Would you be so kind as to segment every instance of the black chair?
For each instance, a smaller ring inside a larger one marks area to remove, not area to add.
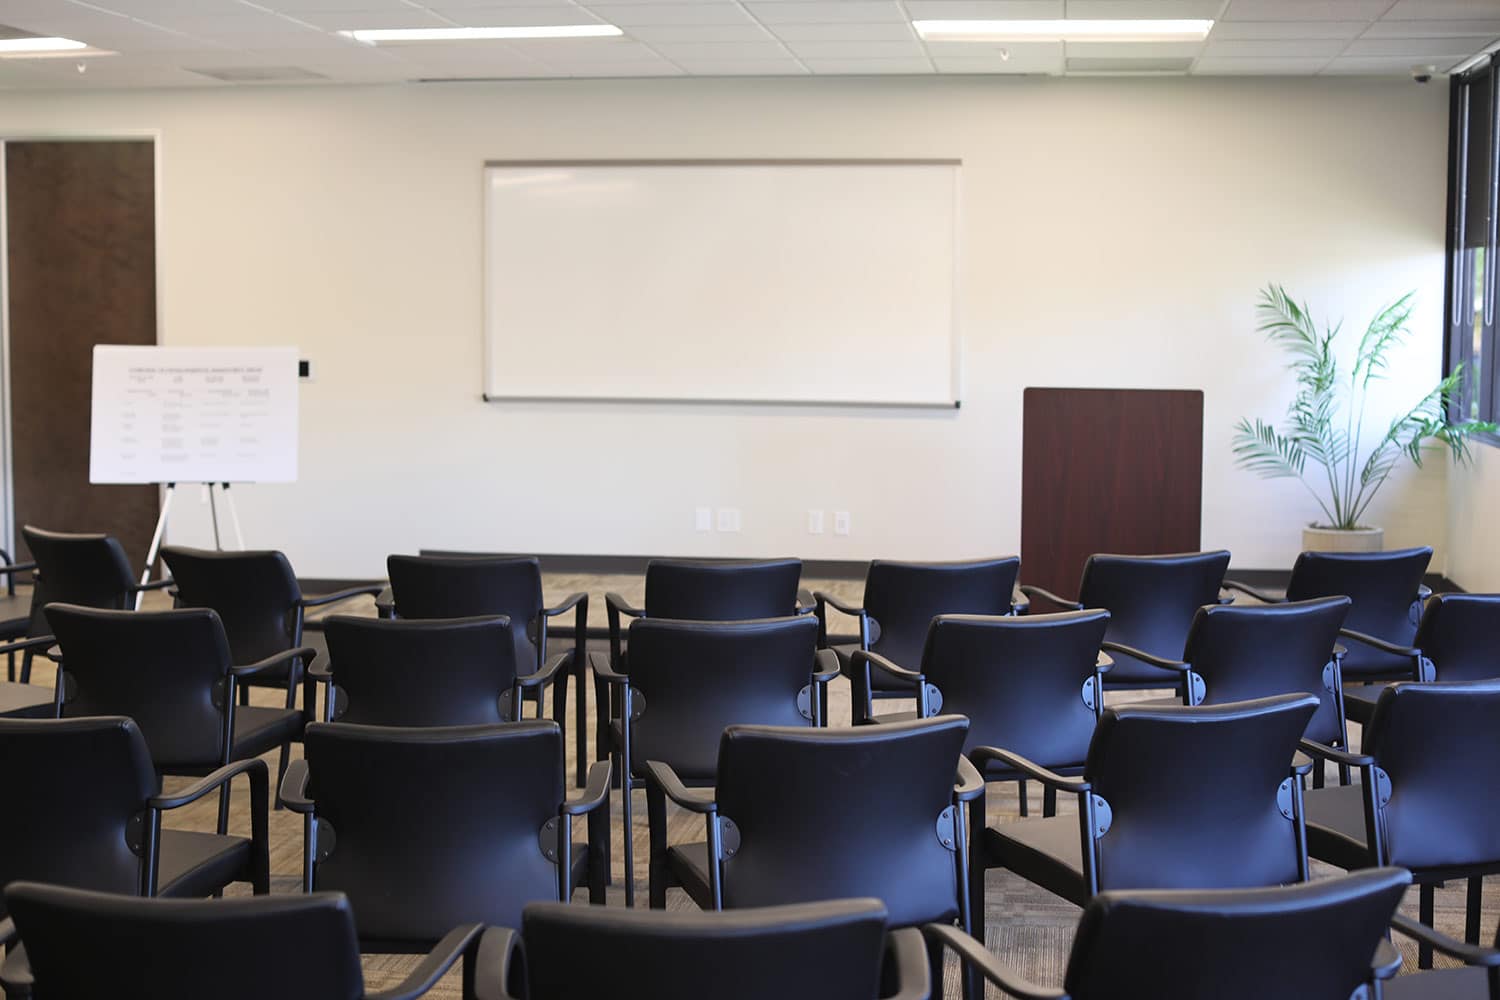
[[[1393,928],[1418,941],[1420,947],[1431,949],[1462,961],[1466,967],[1445,969],[1397,977],[1384,983],[1382,1000],[1500,1000],[1500,930],[1492,948],[1461,943],[1401,914],[1392,918]]]
[[[1404,647],[1372,637],[1345,632],[1346,638],[1408,658],[1410,670],[1409,680],[1418,682],[1476,680],[1500,677],[1500,594],[1436,594],[1427,600],[1411,646]],[[1386,682],[1349,685],[1345,691],[1345,710],[1347,717],[1363,725],[1368,723]]]
[[[219,551],[164,545],[160,554],[174,582],[173,592],[179,606],[211,608],[217,612],[225,630],[234,664],[250,664],[304,644],[304,620],[307,609],[322,607],[364,595],[377,596],[382,590],[377,586],[358,586],[316,596],[305,596],[287,558],[276,550]],[[241,704],[248,704],[251,686],[287,688],[285,666],[246,678],[239,688]],[[303,706],[309,722],[316,716],[312,705]]]
[[[1175,890],[1103,892],[1089,902],[1078,926],[1061,990],[1032,984],[1001,963],[976,940],[942,924],[923,929],[932,940],[952,948],[964,963],[1008,995],[1036,1000],[1259,1000],[1271,997],[1296,997],[1305,1000],[1367,1000],[1379,983],[1396,973],[1401,959],[1383,936],[1411,878],[1403,869],[1384,869],[1296,886],[1208,891]],[[1386,983],[1386,998],[1402,979]]]
[[[42,686],[26,683],[0,682],[0,718],[52,718],[55,714],[55,693]],[[0,653],[5,653],[13,660],[16,652],[29,653],[39,649],[45,650],[55,644],[55,638],[50,635],[37,637],[0,644]]]
[[[811,612],[812,597],[799,588],[802,565],[799,559],[759,560],[677,560],[653,559],[646,566],[644,607],[633,607],[616,591],[605,594],[611,667],[617,673],[627,670],[626,619],[647,617],[697,621],[736,621],[770,619]],[[597,757],[604,757],[608,748],[607,720],[620,714],[617,703],[597,716]],[[601,704],[609,691],[605,681],[596,677],[596,698]]]
[[[513,1000],[561,1000],[628,995],[662,1000],[768,1000],[870,1000],[877,997],[924,1000],[931,995],[926,953],[917,929],[886,931],[886,908],[876,899],[852,899],[721,913],[671,913],[539,903],[526,906],[522,927],[526,989],[499,994]],[[498,955],[507,951],[499,938],[484,947]]]
[[[0,642],[7,642],[25,637],[30,621],[29,598],[16,595],[16,576],[30,573],[36,569],[35,562],[17,563],[8,550],[0,549],[0,576],[4,576],[4,592],[0,596]],[[17,679],[15,651],[7,653],[7,681],[14,683]]]
[[[1020,590],[1029,597],[1042,599],[1067,609],[1103,608],[1112,612],[1106,641],[1166,659],[1175,658],[1182,650],[1199,607],[1218,602],[1221,584],[1230,559],[1229,551],[1218,550],[1194,553],[1146,556],[1095,554],[1085,562],[1076,603],[1035,586],[1021,585]],[[1114,664],[1107,678],[1108,687],[1128,689],[1177,688],[1181,675],[1129,655],[1112,653]]]
[[[208,608],[142,612],[95,609],[63,604],[47,605],[47,615],[63,652],[54,696],[58,716],[124,715],[134,719],[142,731],[158,774],[205,775],[233,761],[249,759],[280,747],[279,773],[285,773],[290,742],[301,738],[305,719],[296,709],[236,705],[236,686],[247,677],[288,664],[288,690],[301,683],[304,663],[311,663],[316,651],[306,647],[288,650],[251,665],[233,666],[224,632],[216,612]],[[219,832],[227,830],[230,789],[225,784],[220,795]]]
[[[1340,668],[1342,648],[1336,643],[1351,600],[1343,596],[1271,605],[1209,605],[1199,609],[1190,628],[1181,660],[1165,658],[1106,640],[1105,650],[1176,672],[1183,705],[1213,705],[1305,691],[1321,700],[1304,736],[1330,746],[1348,749]],[[1322,785],[1322,767],[1315,769],[1314,782]],[[1344,783],[1348,784],[1348,769],[1339,769]]]
[[[735,723],[798,726],[822,725],[820,688],[839,674],[831,655],[821,655],[816,646],[818,624],[809,615],[744,622],[705,622],[644,618],[630,623],[629,674],[615,673],[600,653],[591,657],[595,675],[611,685],[611,696],[597,703],[626,705],[610,723],[610,739],[622,792],[626,906],[634,905],[633,792],[645,779],[647,761],[664,761],[690,784],[714,784],[720,738],[725,728]],[[652,906],[665,906],[664,885],[658,894],[659,873],[652,868]],[[666,816],[651,812],[652,836],[666,835],[657,828]]]
[[[1361,785],[1310,791],[1306,798],[1309,854],[1345,870],[1396,864],[1410,870],[1418,887],[1421,922],[1432,925],[1435,884],[1453,879],[1468,878],[1467,941],[1477,945],[1484,874],[1500,873],[1500,803],[1491,792],[1488,769],[1500,758],[1500,679],[1435,683],[1399,683],[1383,690],[1362,736],[1362,754],[1346,753],[1304,740],[1306,752],[1360,770]],[[1431,949],[1423,944],[1420,964],[1430,967]]]
[[[492,724],[519,720],[523,692],[550,683],[569,654],[559,654],[534,673],[518,677],[511,622],[502,616],[449,619],[377,619],[332,615],[324,624],[329,651],[328,664],[309,670],[309,678],[335,686],[326,701],[326,721],[385,726],[439,726]]]
[[[207,896],[234,882],[249,882],[257,894],[269,892],[267,767],[262,760],[243,760],[218,769],[185,789],[164,794],[143,736],[133,720],[115,715],[65,720],[0,720],[0,768],[6,775],[6,821],[0,824],[0,886],[22,878],[108,892],[153,896]],[[163,815],[223,788],[239,775],[246,775],[251,793],[251,838],[162,828]]]
[[[553,608],[545,605],[539,561],[535,558],[474,555],[416,556],[392,555],[386,559],[391,593],[377,602],[383,616],[413,619],[460,618],[501,615],[511,620],[517,674],[525,676],[542,670],[548,661],[548,621],[572,609],[575,613],[573,645],[562,665],[562,679],[553,686],[553,718],[560,726],[567,727],[568,677],[572,678],[576,689],[575,720],[576,785],[585,784],[587,760],[587,710],[585,690],[588,594],[575,592]]]
[[[423,952],[456,924],[472,922],[516,927],[524,904],[536,900],[568,900],[587,875],[591,901],[603,903],[606,877],[602,848],[608,836],[609,764],[597,764],[589,771],[587,788],[578,799],[566,799],[562,733],[555,721],[541,720],[486,726],[411,728],[312,723],[305,734],[305,760],[294,762],[283,783],[282,797],[289,809],[304,814],[304,890],[341,890],[352,900],[362,949],[383,952]],[[588,848],[572,841],[572,818],[589,815]]]
[[[1299,776],[1311,769],[1311,762],[1294,763],[1298,742],[1320,702],[1312,695],[1286,695],[1215,706],[1110,707],[1101,716],[1081,777],[1065,778],[1001,748],[981,747],[970,754],[977,764],[997,760],[1018,772],[1078,797],[1078,815],[1027,819],[981,829],[983,812],[973,809],[973,868],[1002,867],[1080,906],[1106,889],[1209,889],[1266,886],[1308,879],[1308,862]]]
[[[35,561],[29,621],[23,631],[6,633],[6,638],[35,637],[55,634],[45,614],[48,604],[63,603],[88,607],[125,610],[137,607],[142,593],[171,586],[172,580],[164,579],[142,584],[136,582],[124,550],[118,540],[106,534],[81,534],[54,532],[23,525],[22,533]],[[21,661],[20,683],[30,683],[34,650],[27,648]]]
[[[868,567],[861,607],[852,607],[821,591],[814,594],[820,627],[820,645],[831,646],[839,658],[840,666],[855,685],[852,702],[852,719],[858,725],[872,718],[874,698],[912,698],[911,684],[883,673],[870,675],[852,670],[853,655],[858,651],[872,652],[897,665],[913,671],[920,664],[931,621],[939,615],[1007,615],[1017,613],[1014,598],[1020,562],[1016,556],[994,559],[945,563],[914,563],[873,560]],[[858,619],[859,634],[852,642],[842,642],[827,632],[827,607]],[[868,677],[868,686],[861,688],[857,680]]]
[[[1301,552],[1292,570],[1284,600],[1292,602],[1344,594],[1354,601],[1346,619],[1344,636],[1354,641],[1343,657],[1342,670],[1345,683],[1384,680],[1403,680],[1411,678],[1411,658],[1366,642],[1368,636],[1403,647],[1411,646],[1421,612],[1421,604],[1432,592],[1421,583],[1433,551],[1428,547],[1369,553]],[[1277,603],[1282,599],[1235,581],[1224,581],[1225,589],[1239,591],[1265,603]]]
[[[653,813],[664,816],[666,798],[705,819],[704,842],[668,845],[664,823],[652,825],[652,868],[683,889],[704,909],[733,909],[864,896],[883,899],[893,927],[955,922],[967,933],[971,922],[964,809],[983,789],[982,779],[961,755],[969,720],[956,716],[841,730],[731,725],[721,736],[715,789],[691,791],[670,766],[649,761],[648,796]]]
[[[850,666],[856,692],[867,687],[872,668],[905,685],[919,703],[915,713],[887,713],[876,717],[882,723],[934,716],[944,711],[971,719],[964,753],[982,746],[1001,745],[1059,774],[1080,774],[1102,705],[1102,677],[1112,664],[1098,651],[1110,616],[1105,610],[1005,617],[944,615],[933,618],[917,671],[906,670],[875,652],[855,651]],[[981,770],[986,782],[1019,782],[1021,816],[1029,813],[1024,776],[993,759]],[[1055,813],[1056,789],[1044,791],[1044,813]]]
[[[465,996],[472,997],[475,981],[496,976],[478,965],[487,933],[478,925],[455,928],[395,988],[371,992],[365,989],[349,902],[336,893],[223,900],[142,900],[21,881],[6,888],[22,947],[7,955],[0,977],[8,997],[39,996],[56,1000],[95,1000],[104,996],[126,1000],[268,1000],[407,1000],[427,993],[462,958]]]

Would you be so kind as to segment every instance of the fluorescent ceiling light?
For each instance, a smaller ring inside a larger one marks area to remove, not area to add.
[[[59,37],[22,37],[18,38],[0,39],[0,56],[13,55],[33,55],[51,53],[71,52],[89,48],[86,43]]]
[[[368,44],[410,42],[429,42],[542,38],[604,37],[623,35],[623,31],[617,26],[606,24],[584,24],[577,25],[485,27],[414,29],[365,29],[342,31],[338,33]]]
[[[1082,19],[1039,19],[1035,20],[917,20],[912,23],[924,39],[931,41],[973,41],[996,42],[1049,41],[1154,42],[1201,41],[1208,35],[1215,21],[1204,19],[1121,19],[1104,20]]]

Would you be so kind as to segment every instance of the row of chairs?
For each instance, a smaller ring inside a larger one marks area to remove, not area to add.
[[[7,998],[186,1000],[212,994],[222,1000],[359,1000],[404,1000],[426,994],[453,966],[461,964],[464,996],[473,1000],[553,1000],[629,994],[671,1000],[713,996],[722,1000],[925,1000],[935,994],[926,951],[945,947],[1006,995],[1036,1000],[1259,1000],[1270,997],[1480,1000],[1500,996],[1500,953],[1459,944],[1395,912],[1411,878],[1402,869],[1384,868],[1290,888],[1267,890],[1106,892],[1094,898],[1082,914],[1061,989],[1031,984],[969,937],[944,924],[895,930],[880,900],[854,899],[698,915],[532,903],[515,928],[457,926],[392,990],[368,991],[362,975],[354,917],[346,898],[337,893],[214,902],[141,900],[25,882],[8,886],[4,898],[16,922],[0,925],[0,943],[23,942],[8,952],[0,976]],[[1391,927],[1462,959],[1472,967],[1396,977],[1402,960],[1386,938]],[[238,952],[276,957],[225,968],[223,957]]]

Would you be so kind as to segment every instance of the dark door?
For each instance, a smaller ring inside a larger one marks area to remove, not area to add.
[[[143,564],[158,513],[158,489],[155,485],[95,486],[88,482],[92,348],[97,343],[147,345],[157,342],[154,206],[154,149],[151,141],[19,142],[4,143],[5,161],[13,479],[17,558],[28,559],[19,528],[26,523],[55,530],[107,532],[118,536],[135,566]]]
[[[1022,494],[1022,579],[1069,598],[1076,596],[1084,561],[1093,553],[1154,554],[1196,551],[1200,548],[1203,405],[1202,391],[1027,388],[1024,394]]]

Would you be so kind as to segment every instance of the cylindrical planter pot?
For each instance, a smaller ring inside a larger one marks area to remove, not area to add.
[[[1383,550],[1383,528],[1360,528],[1349,530],[1336,529],[1309,525],[1302,530],[1302,546],[1304,551],[1323,552],[1378,552]]]

